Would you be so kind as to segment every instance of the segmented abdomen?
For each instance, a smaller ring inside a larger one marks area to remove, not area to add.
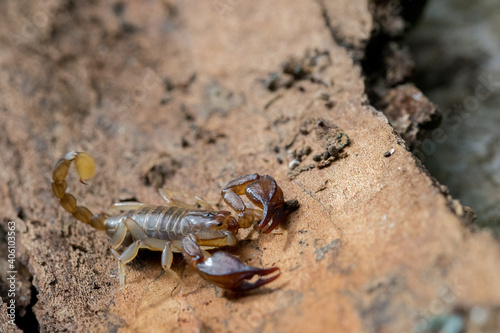
[[[115,216],[108,219],[107,222],[108,229],[113,229],[117,224],[120,221],[126,216],[136,221],[143,229],[146,233],[148,237],[166,240],[182,240],[186,235],[196,232],[197,226],[193,224],[189,216],[198,212],[196,211],[178,207],[156,206],[151,207],[147,207],[137,210],[127,212],[119,216]]]

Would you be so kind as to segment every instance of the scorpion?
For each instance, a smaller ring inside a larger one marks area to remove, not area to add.
[[[211,255],[207,250],[228,246],[234,246],[238,243],[237,234],[239,229],[253,226],[260,232],[268,234],[287,218],[288,214],[297,208],[297,200],[284,201],[283,191],[271,176],[255,174],[244,175],[231,181],[222,189],[221,198],[237,213],[234,217],[229,211],[213,209],[209,203],[200,198],[196,197],[199,206],[188,204],[173,198],[173,193],[165,189],[159,189],[160,195],[168,202],[164,207],[137,202],[119,202],[111,205],[121,211],[119,215],[111,216],[105,213],[94,214],[87,208],[77,204],[77,200],[68,190],[66,178],[73,161],[81,183],[95,175],[95,161],[90,155],[84,152],[71,151],[58,160],[54,168],[52,176],[52,189],[61,206],[78,220],[106,233],[110,236],[110,250],[118,262],[118,273],[120,286],[124,286],[126,277],[124,266],[136,257],[139,249],[144,248],[154,251],[162,251],[161,264],[164,271],[178,281],[178,275],[171,268],[174,253],[182,253],[188,264],[204,279],[222,288],[235,291],[248,291],[272,282],[280,276],[279,267],[259,268],[246,265],[235,256],[223,251],[217,251]],[[253,208],[247,207],[242,199],[243,194],[257,207]],[[127,246],[121,254],[116,249],[121,245]],[[256,280],[250,281],[256,275]]]

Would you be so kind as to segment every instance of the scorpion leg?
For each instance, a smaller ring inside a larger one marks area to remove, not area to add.
[[[154,205],[149,204],[131,201],[126,201],[128,202],[117,202],[112,204],[110,208],[115,209],[121,211],[138,210],[145,207],[151,207]]]
[[[179,283],[181,283],[181,280],[179,276],[176,272],[171,269],[173,258],[172,244],[170,241],[166,241],[164,247],[161,251],[162,251],[162,256],[161,260],[162,268],[168,275]]]
[[[171,242],[154,238],[149,238],[139,224],[131,218],[128,217],[118,225],[116,232],[112,238],[111,243],[111,251],[118,261],[118,272],[120,283],[120,285],[124,285],[126,276],[124,265],[134,259],[137,255],[139,248],[145,248],[154,251],[162,251],[162,267],[167,274],[179,282],[181,280],[176,273],[170,268],[173,257]],[[127,247],[121,255],[114,249],[119,246],[125,237],[127,230],[130,232],[135,241]]]
[[[126,226],[123,222],[119,222],[121,223],[118,223],[117,228],[111,238],[110,243],[111,248],[114,249],[118,248],[119,245],[121,245],[126,236],[127,230]]]
[[[240,196],[245,194],[251,202],[263,210],[262,218],[258,225],[259,232],[270,233],[278,224],[286,219],[285,203],[283,193],[281,189],[273,178],[267,175],[250,174],[240,177],[228,183],[221,193],[224,201],[238,213],[238,222],[242,228],[248,228],[252,223],[255,216],[251,209],[247,208]]]
[[[196,196],[196,201],[198,205],[200,205],[201,208],[208,211],[214,211],[214,209],[207,201],[200,197]]]
[[[179,200],[174,198],[174,194],[169,190],[165,188],[160,188],[159,193],[165,201],[167,201],[168,205],[171,206],[179,207],[189,209],[200,209],[196,205],[192,205]],[[214,209],[207,201],[200,197],[196,196],[195,197],[196,203],[203,209],[209,211],[214,211]]]
[[[259,268],[246,265],[236,257],[223,251],[219,251],[210,256],[199,247],[197,238],[191,234],[186,237],[183,241],[183,253],[185,258],[196,271],[206,280],[222,288],[237,291],[246,291],[254,289],[271,282],[279,277],[280,271],[278,267],[264,268]],[[246,281],[257,275],[258,279],[253,282]],[[265,277],[277,271],[278,273],[266,278]]]
[[[126,275],[124,267],[125,264],[129,262],[135,258],[138,252],[139,247],[139,243],[137,240],[127,247],[127,249],[120,255],[115,249],[111,248],[112,253],[118,261],[118,271],[120,286],[124,286],[126,279]]]
[[[163,199],[167,202],[169,206],[174,207],[178,207],[188,209],[198,209],[198,207],[197,206],[188,204],[182,201],[175,199],[173,193],[169,190],[165,188],[161,188],[158,190]]]
[[[189,209],[200,209],[196,205],[192,205],[179,200],[174,198],[174,197],[173,193],[169,190],[165,188],[160,188],[159,193],[165,201],[167,201],[168,205],[171,206],[179,207]],[[196,196],[195,197],[196,203],[203,209],[209,211],[214,211],[214,209],[207,201],[200,197]]]

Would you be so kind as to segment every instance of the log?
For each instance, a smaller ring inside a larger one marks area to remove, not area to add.
[[[15,222],[17,327],[9,324],[6,294],[0,312],[1,331],[83,332],[228,331],[296,332],[301,331],[360,332],[399,332],[428,329],[454,321],[468,328],[498,327],[500,296],[500,247],[487,231],[472,229],[469,210],[450,197],[446,189],[432,177],[407,148],[418,145],[421,124],[437,123],[438,112],[426,98],[411,98],[420,91],[410,83],[411,61],[397,40],[405,29],[405,3],[361,0],[313,1],[210,1],[117,2],[9,2],[0,5],[1,66],[0,159],[0,217],[2,234],[8,234],[8,222]],[[51,191],[50,178],[55,162],[70,150],[86,151],[95,157],[98,174],[87,186],[81,185],[72,169],[67,182],[78,200],[95,212],[108,211],[111,203],[130,200],[163,205],[157,189],[164,186],[220,204],[220,190],[233,178],[252,172],[272,175],[282,187],[286,199],[297,199],[300,205],[279,233],[252,237],[227,250],[249,265],[282,268],[279,280],[249,293],[227,292],[204,281],[177,255],[172,268],[182,277],[180,285],[161,271],[160,254],[144,250],[127,267],[127,286],[119,289],[116,263],[109,250],[107,235],[79,222],[59,206]],[[8,291],[7,254],[1,256],[1,291]]]

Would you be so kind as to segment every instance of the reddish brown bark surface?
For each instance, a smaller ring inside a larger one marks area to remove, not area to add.
[[[367,103],[365,74],[360,62],[371,37],[376,10],[364,0],[328,2],[257,1],[80,3],[12,2],[0,4],[1,29],[0,106],[0,217],[5,230],[8,221],[16,221],[19,311],[34,312],[29,321],[39,323],[41,331],[274,331],[403,332],[432,321],[437,315],[457,313],[471,330],[478,328],[471,313],[479,309],[488,315],[481,327],[499,328],[497,310],[500,303],[500,247],[487,232],[472,232],[463,224],[466,214],[460,204],[452,201],[408,150],[385,116]],[[280,234],[263,235],[229,250],[251,266],[280,266],[283,275],[270,285],[244,295],[226,292],[205,282],[178,257],[173,264],[183,281],[180,285],[161,272],[160,254],[144,251],[128,267],[127,286],[120,291],[116,277],[116,264],[108,249],[108,236],[76,221],[58,205],[50,190],[51,170],[58,158],[70,150],[87,151],[97,159],[97,175],[88,187],[79,184],[74,174],[67,180],[78,200],[96,212],[107,210],[112,202],[133,199],[162,205],[155,188],[165,186],[218,202],[221,187],[237,176],[255,172],[273,175],[284,191],[286,199],[297,199],[300,205]],[[6,304],[2,304],[2,330],[14,329],[6,323]]]

